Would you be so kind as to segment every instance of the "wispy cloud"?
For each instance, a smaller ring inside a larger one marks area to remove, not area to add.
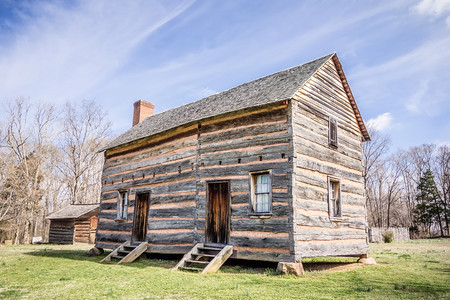
[[[367,122],[367,126],[372,129],[378,131],[384,131],[391,128],[392,126],[393,117],[392,117],[391,113],[387,112],[380,115],[379,115],[375,118],[369,119]]]
[[[0,89],[5,97],[30,96],[48,101],[56,101],[69,98],[76,99],[103,81],[107,80],[126,63],[135,47],[156,30],[183,12],[193,1],[185,2],[180,5],[164,5],[156,1],[134,1],[124,5],[119,1],[82,1],[70,7],[57,6],[55,2],[34,2],[18,12],[22,28],[6,48],[0,49]]]
[[[441,15],[450,12],[450,0],[423,0],[412,8],[418,13],[422,15],[440,16]]]

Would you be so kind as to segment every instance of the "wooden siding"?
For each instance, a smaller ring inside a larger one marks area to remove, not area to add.
[[[63,219],[61,220],[51,220],[50,228],[49,233],[49,244],[72,244],[74,236],[74,219]]]
[[[156,141],[149,139],[144,146],[141,141],[137,150],[133,151],[129,146],[123,151],[107,152],[102,181],[102,192],[97,235],[97,247],[113,248],[131,238],[134,209],[134,191],[143,188],[151,190],[148,224],[148,252],[165,253],[185,253],[195,242],[205,242],[206,194],[207,182],[225,180],[230,182],[231,207],[230,234],[230,244],[242,246],[232,256],[238,258],[271,260],[276,261],[293,259],[291,194],[292,148],[289,131],[290,117],[288,105],[281,103],[251,110],[246,110],[209,119],[197,124],[196,130],[190,125],[176,131],[176,135],[169,133],[168,138],[159,137]],[[249,172],[272,169],[273,203],[273,217],[264,219],[249,216]],[[116,222],[117,194],[120,189],[130,190],[129,200],[128,221],[121,223]],[[274,248],[278,251],[267,251]]]
[[[296,260],[301,260],[302,257],[344,255],[360,255],[368,252],[366,215],[363,180],[362,175],[362,136],[355,116],[340,79],[333,61],[329,60],[296,94],[292,103],[293,115],[292,120],[294,149],[295,153],[293,182],[294,188],[293,192],[294,220],[294,233]],[[328,209],[328,175],[340,179],[342,218],[331,218]],[[329,146],[328,133],[329,116],[335,118],[338,122],[338,148]]]

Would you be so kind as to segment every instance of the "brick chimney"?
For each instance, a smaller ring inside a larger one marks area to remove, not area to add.
[[[133,123],[132,126],[134,126],[153,114],[154,109],[154,105],[144,100],[139,100],[134,103]]]

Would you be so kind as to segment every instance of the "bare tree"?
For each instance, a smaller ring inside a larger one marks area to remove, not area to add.
[[[22,98],[18,98],[6,107],[10,118],[5,125],[2,147],[2,161],[3,165],[1,203],[2,211],[0,217],[3,222],[9,221],[10,231],[15,243],[29,242],[31,236],[36,234],[38,229],[42,222],[43,208],[42,203],[44,186],[42,184],[45,165],[50,158],[46,150],[50,145],[52,137],[50,128],[55,119],[55,112],[53,106],[38,105],[33,107]]]
[[[105,117],[105,113],[92,101],[83,101],[80,106],[76,106],[70,103],[66,104],[63,115],[63,134],[62,149],[64,156],[63,162],[59,168],[64,177],[65,184],[70,194],[70,203],[91,203],[98,202],[101,186],[101,174],[103,161],[103,157],[99,152],[103,146],[105,146],[108,139],[110,124]]]

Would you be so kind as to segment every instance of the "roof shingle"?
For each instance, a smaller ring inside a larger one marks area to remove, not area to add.
[[[70,205],[58,211],[53,213],[46,218],[48,219],[71,219],[78,218],[98,208],[100,204],[79,204],[75,205]]]
[[[196,121],[215,116],[251,107],[254,107],[292,98],[296,91],[302,87],[310,77],[314,75],[316,71],[322,67],[325,62],[336,54],[332,53],[307,63],[282,71],[261,78],[199,100],[149,117],[133,127],[109,143],[103,150],[109,149],[162,132],[183,125]]]

